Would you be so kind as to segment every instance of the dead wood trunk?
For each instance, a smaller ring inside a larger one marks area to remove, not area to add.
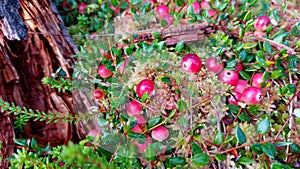
[[[67,79],[72,77],[72,69],[74,62],[73,56],[78,50],[71,38],[66,36],[57,36],[57,34],[68,34],[61,18],[58,14],[52,15],[57,12],[55,6],[50,0],[19,0],[21,7],[19,11],[22,18],[25,24],[28,28],[28,39],[19,41],[16,40],[12,41],[3,36],[6,30],[2,29],[0,32],[2,39],[0,51],[0,95],[6,101],[15,103],[16,105],[47,112],[58,112],[66,115],[75,113],[73,102],[72,93],[63,93],[51,88],[47,85],[43,85],[41,81],[42,77],[50,77],[55,70],[61,67],[66,73]],[[81,124],[55,123],[46,124],[45,122],[36,122],[30,121],[25,129],[23,133],[16,134],[19,137],[30,138],[34,137],[41,145],[45,145],[49,142],[51,146],[65,144],[70,140],[76,142],[86,137]],[[3,147],[0,152],[0,156],[5,159],[10,156],[14,149],[13,140],[14,134],[12,118],[3,112],[0,116],[0,142],[2,142]],[[7,161],[3,160],[0,164],[0,168],[4,168],[8,167]],[[82,93],[77,94],[77,99],[84,99],[88,96]],[[90,104],[87,100],[86,104]]]

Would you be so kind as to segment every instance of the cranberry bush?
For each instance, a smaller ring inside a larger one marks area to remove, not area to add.
[[[90,92],[91,99],[96,102],[89,112],[80,112],[69,122],[95,118],[100,126],[87,127],[89,133],[86,139],[77,144],[71,143],[67,146],[40,148],[32,138],[30,145],[22,139],[15,141],[25,148],[18,150],[10,159],[13,166],[53,166],[77,168],[250,168],[296,168],[300,166],[300,107],[299,80],[300,16],[297,12],[298,6],[291,2],[285,3],[280,1],[254,0],[228,1],[208,0],[144,1],[139,0],[123,1],[114,0],[106,2],[102,1],[90,2],[85,8],[72,1],[78,8],[77,24],[70,27],[71,34],[89,35],[77,40],[81,50],[76,56],[76,62],[72,90],[85,90]],[[161,32],[153,31],[149,39],[138,36],[148,27],[169,27],[181,25],[202,24],[207,23],[216,31],[204,39],[189,45],[180,40],[176,45],[168,46]],[[28,111],[15,108],[17,114],[28,115]],[[46,120],[51,121],[51,116],[44,114]],[[71,4],[67,1],[62,1],[68,8]],[[38,118],[34,114],[30,118]],[[132,34],[126,35],[126,31]]]

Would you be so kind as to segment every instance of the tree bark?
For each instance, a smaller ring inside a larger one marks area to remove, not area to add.
[[[66,78],[72,78],[72,69],[74,62],[73,56],[78,50],[71,38],[67,36],[58,36],[58,34],[68,34],[54,4],[48,0],[19,0],[21,8],[19,12],[25,24],[28,28],[28,39],[19,41],[7,39],[3,33],[7,31],[2,27],[0,34],[1,45],[0,52],[0,95],[6,101],[11,102],[24,107],[47,112],[56,112],[67,116],[70,114],[74,115],[76,113],[74,107],[72,93],[63,93],[51,88],[47,85],[43,85],[41,81],[42,77],[51,77],[51,75],[56,69],[61,68],[66,72]],[[50,123],[29,121],[23,132],[16,133],[16,137],[31,138],[35,137],[40,145],[45,145],[49,143],[53,146],[64,144],[71,140],[77,142],[86,136],[81,123],[72,124],[66,123]],[[0,152],[0,156],[4,159],[10,156],[14,150],[13,139],[15,134],[13,128],[13,118],[5,113],[0,113],[0,141],[3,146]],[[85,100],[84,105],[88,108],[91,103],[87,100],[88,96],[84,93],[76,92],[76,99]],[[2,160],[0,164],[0,168],[7,168],[8,164],[6,160]]]

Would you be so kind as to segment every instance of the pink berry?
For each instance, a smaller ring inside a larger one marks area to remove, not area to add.
[[[169,14],[169,10],[167,5],[162,5],[158,6],[156,10],[159,15],[164,15]]]
[[[217,73],[221,72],[223,69],[223,65],[222,65],[219,63],[218,62],[216,58],[212,57],[211,58],[207,58],[206,61],[205,65],[208,71],[213,71],[211,72]]]
[[[217,16],[217,11],[212,9],[209,9],[208,12],[208,18],[211,18],[215,20]]]
[[[86,12],[85,9],[87,8],[87,4],[83,3],[81,3],[78,5],[78,9],[80,14],[84,14]]]
[[[135,100],[132,101],[127,104],[127,111],[128,115],[134,116],[132,115],[137,115],[141,114],[142,109],[142,105],[138,102]]]
[[[195,15],[196,13],[197,15],[200,11],[200,3],[197,1],[195,1],[192,5]]]
[[[238,73],[243,70],[243,66],[241,61],[239,59],[238,62],[235,68],[237,72]]]
[[[133,115],[137,120],[137,124],[131,129],[132,131],[138,133],[142,133],[144,128],[143,124],[144,126],[146,123],[146,122],[143,116],[139,115]]]
[[[233,92],[234,98],[231,94],[228,100],[229,104],[239,105],[238,104],[238,102],[241,101],[242,97],[242,94],[234,92],[234,94]]]
[[[251,86],[247,88],[246,88],[243,93],[242,96],[243,101],[248,104],[256,104],[260,102],[262,100],[263,96],[261,88],[255,87],[256,86]]]
[[[182,59],[181,63],[181,67],[184,72],[190,74],[194,74],[199,72],[202,67],[202,62],[200,58],[195,54],[186,54]]]
[[[138,97],[143,98],[141,97],[145,94],[143,93],[148,93],[149,96],[153,94],[155,86],[154,87],[154,82],[148,79],[142,79],[144,80],[140,81],[136,88],[136,92],[138,96]]]
[[[144,153],[146,150],[148,145],[152,143],[152,141],[151,137],[147,136],[146,137],[146,141],[145,142],[141,144],[134,140],[133,142],[136,146],[139,152],[140,153]]]
[[[223,82],[231,85],[234,86],[237,84],[239,78],[238,77],[238,73],[236,71],[230,70],[226,70],[222,71],[219,77],[219,80],[223,81]]]
[[[244,89],[247,87],[248,83],[246,80],[239,79],[236,85],[235,84],[234,92],[239,93],[243,93]]]
[[[98,71],[98,75],[103,78],[107,78],[111,76],[112,74],[112,72],[108,69],[107,69],[105,64],[101,64],[103,65],[99,66]]]
[[[270,24],[271,23],[269,17],[267,16],[259,16],[256,21],[255,25],[254,26],[257,31],[261,31],[261,32],[265,31]]]
[[[157,0],[157,2],[162,3],[168,2],[168,0]]]
[[[156,140],[161,142],[163,141],[169,137],[169,133],[168,129],[163,126],[160,126],[152,130],[151,134],[152,138]]]
[[[93,93],[94,98],[95,100],[99,100],[103,98],[104,96],[105,98],[105,94],[102,90],[98,89],[95,89]]]
[[[252,85],[256,87],[259,87],[260,89],[260,84],[264,82],[263,77],[263,73],[259,73],[255,74],[252,78]]]
[[[210,7],[210,5],[209,1],[205,0],[202,0],[200,7],[201,5],[201,9],[205,10],[206,9]]]
[[[161,18],[166,20],[168,24],[168,25],[172,25],[175,19],[171,16],[168,14],[163,14],[162,13]]]

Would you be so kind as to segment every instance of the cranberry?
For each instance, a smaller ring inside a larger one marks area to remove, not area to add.
[[[161,17],[162,18],[166,20],[168,24],[169,25],[173,24],[173,23],[175,19],[171,16],[168,14],[162,14]]]
[[[231,94],[228,100],[229,104],[239,105],[238,104],[238,102],[242,100],[242,94],[235,92],[234,92],[232,96]]]
[[[223,71],[222,71],[219,77],[219,80],[223,81],[223,82],[231,85],[234,86],[237,84],[238,80],[238,73],[236,71],[230,70],[225,70]]]
[[[267,16],[259,16],[256,21],[255,25],[254,26],[257,31],[261,31],[261,32],[265,31],[270,24],[271,23],[269,17]]]
[[[237,72],[238,73],[243,70],[243,66],[241,61],[239,59],[238,62],[235,68]]]
[[[252,85],[256,87],[259,87],[260,89],[260,84],[264,82],[263,77],[263,73],[259,73],[255,74],[252,78]]]
[[[201,5],[201,9],[206,10],[204,9],[210,8],[210,4],[209,1],[205,0],[202,0],[200,7]]]
[[[103,65],[99,66],[98,71],[98,75],[103,78],[107,78],[111,76],[112,74],[112,72],[111,71],[107,69],[105,64],[101,64]]]
[[[163,126],[159,126],[152,130],[151,134],[152,138],[156,140],[161,142],[162,141],[168,138],[169,137],[169,133],[168,129]]]
[[[148,79],[142,79],[144,80],[140,81],[136,88],[136,92],[138,96],[138,97],[142,98],[142,97],[144,93],[148,93],[149,96],[153,94],[155,86],[154,85],[153,81],[152,81]]]
[[[135,115],[139,115],[141,113],[142,109],[142,105],[138,102],[134,100],[132,101],[127,104],[127,111],[128,115],[132,115],[131,116]]]
[[[197,15],[200,11],[200,3],[197,1],[195,1],[192,5],[195,15],[196,13]]]
[[[243,93],[244,90],[248,84],[249,83],[245,80],[239,79],[234,89],[234,92],[241,93]]]
[[[208,12],[208,18],[210,18],[214,20],[217,18],[217,11],[212,9],[209,9]]]
[[[99,100],[103,98],[104,96],[105,98],[105,94],[102,90],[98,89],[95,89],[93,93],[94,98],[95,100]]]
[[[80,14],[84,14],[86,12],[85,9],[87,8],[87,4],[83,3],[81,3],[78,5],[78,9]]]
[[[158,6],[156,10],[159,15],[164,15],[169,14],[169,10],[167,5],[162,5]]]
[[[141,133],[143,132],[144,126],[146,123],[146,122],[143,116],[139,115],[133,115],[137,120],[137,124],[131,129],[132,131],[137,133]]]
[[[256,104],[260,102],[261,101],[263,97],[261,88],[260,88],[253,86],[249,86],[251,87],[246,88],[243,93],[242,96],[243,101],[248,104]]]
[[[199,72],[202,67],[202,62],[200,58],[195,54],[186,54],[182,59],[181,63],[181,67],[184,72],[190,74],[194,74]]]
[[[223,65],[222,65],[219,63],[218,62],[216,58],[212,57],[211,58],[207,58],[206,61],[205,65],[208,71],[213,71],[211,72],[217,73],[221,72],[223,69]]]
[[[144,153],[146,150],[148,145],[152,143],[152,141],[151,137],[147,136],[146,137],[146,141],[145,142],[141,144],[134,140],[133,142],[136,146],[138,150],[140,153]]]

